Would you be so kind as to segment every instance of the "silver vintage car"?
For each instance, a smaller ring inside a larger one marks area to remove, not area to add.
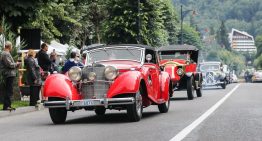
[[[203,62],[199,64],[199,71],[201,71],[203,75],[203,84],[202,82],[203,87],[214,86],[220,86],[224,89],[225,89],[227,84],[226,79],[226,74],[223,70],[223,66],[221,62]]]

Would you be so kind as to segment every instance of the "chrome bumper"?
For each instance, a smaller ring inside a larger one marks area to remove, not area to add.
[[[203,86],[219,86],[223,84],[225,82],[221,82],[219,81],[215,83],[207,83],[203,82],[202,85]]]
[[[68,110],[73,107],[85,107],[100,106],[104,106],[106,108],[110,105],[124,105],[133,104],[135,101],[133,97],[130,97],[126,98],[115,98],[97,99],[93,99],[75,100],[71,100],[67,99],[64,101],[46,101],[43,103],[44,107],[49,108],[66,108]]]

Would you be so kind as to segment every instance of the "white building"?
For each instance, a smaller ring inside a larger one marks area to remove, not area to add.
[[[243,52],[256,52],[257,50],[253,36],[247,33],[248,32],[241,31],[234,29],[233,28],[230,34],[229,32],[229,40],[231,47],[231,49],[236,51]]]

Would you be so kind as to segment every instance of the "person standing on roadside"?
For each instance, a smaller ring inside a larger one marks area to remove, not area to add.
[[[48,55],[47,53],[48,49],[48,45],[45,43],[44,42],[41,46],[41,50],[40,50],[37,55],[37,59],[39,66],[44,70],[42,71],[49,72],[51,68],[51,60]]]
[[[41,45],[41,49],[37,54],[37,61],[39,65],[42,69],[43,70],[43,74],[41,74],[41,79],[43,80],[41,90],[41,99],[43,99],[43,90],[44,82],[47,77],[49,74],[51,70],[51,61],[47,53],[48,49],[48,45],[46,43],[42,43]]]
[[[18,62],[14,62],[14,61],[10,53],[12,50],[12,44],[10,41],[6,41],[4,50],[1,54],[0,60],[3,67],[2,76],[3,74],[5,85],[4,90],[5,88],[4,97],[3,110],[15,110],[15,108],[11,107],[11,98],[13,94],[13,83],[15,79],[16,74],[16,70],[20,65],[20,63]]]
[[[51,69],[50,70],[51,74],[56,73],[58,73],[58,65],[56,63],[57,55],[54,49],[53,51],[50,55],[51,65]]]
[[[36,106],[39,99],[39,94],[41,86],[40,66],[38,64],[35,58],[35,54],[36,55],[34,50],[30,49],[28,52],[28,58],[25,60],[25,64],[27,72],[27,81],[30,87],[30,101],[29,105],[32,106]]]

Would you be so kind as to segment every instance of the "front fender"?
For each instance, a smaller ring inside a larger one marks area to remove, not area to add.
[[[136,93],[139,89],[141,79],[143,78],[141,72],[137,71],[128,71],[130,72],[126,72],[117,77],[111,86],[108,92],[108,98],[111,98],[119,94],[132,93]]]
[[[68,97],[71,100],[79,100],[80,98],[80,96],[78,92],[76,87],[75,87],[71,81],[66,75],[60,74],[53,74],[49,76],[48,76],[45,82],[44,87],[44,92],[43,96],[46,97],[57,97],[65,99]]]
[[[171,80],[170,82],[170,77],[168,73],[164,72],[162,72],[161,75],[161,84],[160,82],[161,86],[161,96],[163,97],[160,97],[166,101],[170,100],[169,99],[170,84]],[[171,87],[172,89],[172,86]]]

